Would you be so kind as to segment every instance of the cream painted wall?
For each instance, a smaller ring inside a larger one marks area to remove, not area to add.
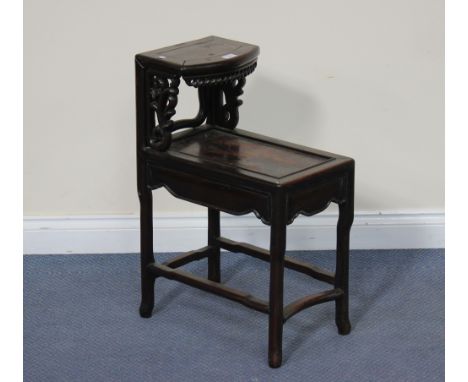
[[[213,34],[257,44],[261,47],[258,70],[247,80],[241,114],[240,127],[279,138],[351,156],[357,161],[356,209],[360,211],[442,211],[444,206],[444,0],[421,0],[233,1],[199,0],[195,1],[25,0],[24,7],[24,211],[25,215],[123,214],[138,212],[135,163],[135,129],[133,57],[136,53]],[[196,210],[185,203],[177,201],[165,191],[158,191],[155,205],[158,211],[172,212]],[[178,116],[189,116],[195,112],[195,91],[184,86]]]

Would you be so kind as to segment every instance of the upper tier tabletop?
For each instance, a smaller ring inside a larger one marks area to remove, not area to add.
[[[150,65],[155,69],[164,72],[186,76],[207,75],[230,72],[249,65],[255,63],[259,52],[259,46],[214,36],[210,36],[204,38],[183,43],[159,49],[142,53],[136,55],[136,59],[145,66]]]

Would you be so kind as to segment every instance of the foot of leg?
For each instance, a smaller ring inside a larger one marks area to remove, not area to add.
[[[149,318],[152,316],[152,312],[154,307],[154,304],[142,303],[144,302],[142,302],[139,309],[140,316],[144,318]]]
[[[347,312],[343,312],[343,311],[339,306],[338,307],[339,303],[337,300],[336,307],[336,316],[335,321],[338,329],[338,333],[341,335],[346,335],[350,333],[351,329],[351,325],[348,316]]]
[[[272,368],[277,368],[281,366],[282,362],[282,356],[281,352],[279,353],[273,353],[269,355],[269,366]]]
[[[146,274],[142,278],[142,298],[139,310],[140,316],[144,318],[148,318],[152,316],[154,305],[154,286],[155,278],[151,275]]]

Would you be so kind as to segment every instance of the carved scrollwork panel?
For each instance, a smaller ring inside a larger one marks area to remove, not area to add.
[[[149,144],[154,148],[161,151],[165,150],[171,145],[171,135],[172,127],[174,123],[171,119],[175,114],[178,101],[178,97],[180,81],[180,77],[166,77],[155,74],[152,79],[152,82],[149,90],[150,94],[150,107],[154,113],[156,113],[158,124],[152,128]]]
[[[193,78],[184,78],[188,85],[198,88],[200,105],[199,111],[194,118],[175,121],[171,119],[175,115],[178,101],[179,87],[181,79],[179,75],[156,72],[148,73],[148,87],[149,107],[151,114],[148,119],[149,137],[149,143],[151,147],[159,151],[165,151],[170,147],[172,140],[172,132],[183,128],[200,126],[206,120],[219,126],[232,129],[237,126],[239,119],[239,113],[238,109],[242,102],[239,98],[243,93],[243,88],[246,82],[245,77],[255,69],[256,62],[229,73],[210,75]]]
[[[225,102],[221,109],[221,114],[219,118],[218,124],[224,127],[233,129],[237,126],[239,119],[239,113],[238,109],[242,104],[242,100],[238,99],[243,93],[243,88],[246,82],[245,76],[240,78],[230,81],[224,85],[222,89],[224,94]]]

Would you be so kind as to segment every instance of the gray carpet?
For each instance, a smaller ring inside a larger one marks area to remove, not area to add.
[[[229,381],[374,381],[444,381],[444,250],[381,250],[377,251],[353,251],[351,255],[350,286],[351,290],[350,314],[353,331],[347,336],[338,335],[334,322],[334,303],[328,303],[310,308],[296,315],[284,325],[283,367],[271,370],[267,363],[267,316],[232,302],[169,280],[158,279],[156,283],[156,308],[152,319],[143,319],[138,316],[139,292],[139,264],[137,256],[132,254],[108,255],[24,256],[24,380],[37,382],[108,381]],[[267,263],[239,254],[224,253],[222,257],[222,276],[227,284],[246,290],[263,298],[267,297],[268,273]],[[285,302],[320,290],[327,289],[328,285],[288,270],[285,281]],[[289,255],[329,268],[333,266],[334,253],[329,251],[293,252]],[[184,267],[203,276],[206,270],[206,259]],[[159,259],[167,259],[169,255],[161,255]]]

